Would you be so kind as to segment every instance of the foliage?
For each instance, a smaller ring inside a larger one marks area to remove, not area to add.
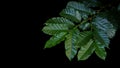
[[[106,48],[109,48],[110,40],[110,39],[114,37],[115,35],[116,30],[119,28],[118,24],[120,16],[118,19],[116,16],[116,15],[120,15],[120,4],[116,7],[112,7],[107,5],[103,5],[100,1],[96,0],[82,0],[80,1],[72,1],[68,2],[68,3],[64,9],[60,12],[60,16],[62,17],[55,17],[50,19],[46,21],[45,25],[42,30],[44,33],[53,36],[46,42],[45,47],[46,48],[50,48],[55,46],[63,41],[65,41],[65,53],[69,60],[72,60],[77,54],[77,59],[80,60],[84,60],[88,59],[91,55],[91,54],[96,53],[97,56],[102,59],[105,60],[105,59],[107,55]],[[107,9],[110,8],[111,7],[111,9]],[[96,8],[97,6],[97,10]]]

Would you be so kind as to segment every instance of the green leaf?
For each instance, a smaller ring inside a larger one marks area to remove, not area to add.
[[[65,24],[69,26],[70,27],[74,26],[74,23],[70,21],[70,20],[63,17],[55,17],[53,18],[52,18],[46,21],[45,24],[47,25],[59,23],[60,24]]]
[[[96,28],[103,31],[107,33],[109,29],[113,29],[114,27],[113,26],[107,19],[99,17],[96,17],[93,21],[92,23],[96,26]]]
[[[43,32],[47,34],[52,35],[56,34],[60,32],[66,32],[75,25],[72,23],[72,22],[65,18],[61,17],[59,17],[50,19],[45,23],[46,25],[42,30]]]
[[[80,22],[81,20],[81,14],[79,13],[80,12],[72,8],[66,8],[65,10],[64,8],[60,14],[62,16],[75,22]]]
[[[67,33],[68,32],[62,32],[57,34],[56,34],[51,37],[46,43],[44,48],[50,48],[55,46],[65,39],[65,37]]]
[[[83,3],[84,4],[88,7],[98,7],[102,4],[98,1],[96,0],[84,0],[82,1]]]
[[[114,29],[112,24],[106,19],[98,17],[96,17],[93,21],[92,24],[94,25],[92,26],[94,30],[94,35],[95,39],[98,39],[100,43],[102,43],[103,46],[104,44],[107,48],[110,42],[109,38],[112,38],[115,34],[115,29]]]
[[[65,49],[66,55],[70,61],[71,60],[75,57],[75,56],[77,52],[77,48],[78,49],[76,45],[76,43],[78,40],[77,41],[79,34],[79,30],[77,29],[73,30],[66,36],[65,45]]]
[[[60,32],[67,32],[68,30],[68,29],[67,25],[63,24],[50,24],[52,25],[46,26],[43,28],[43,32],[47,34],[52,35],[56,34]]]
[[[114,29],[109,29],[107,32],[107,34],[109,38],[113,38],[115,36],[116,30],[117,29],[112,28]]]
[[[92,37],[92,32],[90,31],[83,31],[85,32],[80,32],[79,37],[78,35],[78,40],[76,44],[79,48],[82,46],[86,45]]]
[[[80,29],[84,31],[90,28],[90,23],[86,22],[88,23],[82,23],[79,27]]]
[[[104,18],[106,18],[113,26],[114,24],[114,28],[116,31],[116,29],[120,28],[120,22],[119,24],[120,20],[120,19],[119,15],[120,17],[120,12],[115,9],[111,9],[111,10],[99,13],[97,16]]]
[[[105,60],[105,59],[107,55],[106,50],[105,52],[105,47],[102,46],[105,46],[100,43],[101,42],[96,41],[95,49],[96,47],[95,51],[96,55],[100,58],[104,60]]]
[[[99,3],[102,1],[94,0],[79,0],[83,2],[79,3],[81,2],[72,1],[68,2],[68,3],[65,9],[62,10],[60,14],[61,17],[55,17],[50,19],[45,22],[45,25],[42,30],[45,33],[52,36],[46,43],[44,48],[50,48],[55,46],[63,41],[65,41],[65,53],[68,59],[71,61],[76,55],[77,53],[77,59],[80,60],[85,60],[89,58],[92,54],[94,51],[98,57],[104,60],[105,60],[106,56],[107,56],[107,52],[105,50],[106,47],[109,47],[110,42],[110,38],[113,38],[115,34],[116,30],[116,29],[113,25],[115,23],[117,23],[117,28],[119,25],[120,15],[119,10],[120,12],[120,4],[117,8],[117,4],[116,3],[116,7],[112,7],[111,9],[108,9],[112,6],[108,4],[108,6],[106,5],[100,5],[103,3]],[[112,22],[113,24],[111,24]]]
[[[89,58],[94,51],[95,50],[92,38],[86,45],[82,46],[80,50],[79,51],[77,56],[78,60],[85,60]]]
[[[104,46],[109,48],[109,45],[110,41],[107,34],[105,32],[101,31],[97,31],[99,30],[95,31],[94,31],[93,35],[94,33],[94,38],[98,40],[102,45],[106,45]]]
[[[81,12],[83,12],[87,14],[94,14],[95,12],[91,9],[86,7],[86,5],[85,5],[82,3],[81,3],[74,1],[70,1],[67,5],[67,7],[70,7],[75,9]]]

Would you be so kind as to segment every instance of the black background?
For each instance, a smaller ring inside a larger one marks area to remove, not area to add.
[[[106,50],[108,54],[105,61],[100,59],[94,54],[87,60],[83,61],[77,61],[76,57],[71,61],[69,61],[65,55],[64,42],[63,42],[55,47],[48,49],[43,50],[46,41],[51,37],[47,35],[42,32],[41,30],[44,26],[44,24],[48,19],[53,17],[57,17],[59,16],[59,12],[64,8],[69,0],[58,0],[42,1],[42,0],[39,2],[31,2],[28,4],[27,5],[26,9],[29,9],[29,11],[25,12],[29,15],[26,17],[30,18],[27,20],[30,21],[30,27],[32,27],[32,29],[30,28],[28,28],[28,30],[30,29],[31,31],[32,32],[28,35],[30,42],[29,40],[27,46],[29,47],[25,48],[25,53],[22,54],[21,58],[23,62],[24,65],[29,64],[29,66],[33,65],[41,67],[42,66],[52,66],[59,65],[58,67],[63,65],[64,66],[79,66],[77,67],[86,66],[95,66],[93,65],[102,66],[110,66],[119,65],[119,54],[120,50],[119,45],[120,45],[119,41],[120,39],[119,34],[120,36],[120,32],[119,29],[116,33],[115,37],[112,39],[111,40],[110,45],[110,49],[106,49]]]

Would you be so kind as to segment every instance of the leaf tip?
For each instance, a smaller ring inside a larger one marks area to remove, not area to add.
[[[72,58],[68,58],[69,61],[72,61]]]
[[[45,44],[44,49],[48,48],[52,48],[51,47],[46,45]]]
[[[106,57],[102,57],[101,59],[105,61],[106,59]]]
[[[47,47],[42,48],[45,50],[46,48]]]

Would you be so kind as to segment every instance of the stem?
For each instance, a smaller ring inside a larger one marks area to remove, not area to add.
[[[74,27],[73,29],[75,29],[81,25],[83,23],[87,22],[89,19],[88,18],[84,20]]]
[[[77,25],[75,25],[75,28],[74,26],[72,30],[71,29],[70,32],[73,30],[76,29],[82,24],[88,21],[91,21],[95,16],[96,18],[96,15],[100,13],[105,7],[101,7],[101,9],[97,10],[95,14],[91,15],[91,17],[89,17],[81,22]],[[90,30],[92,31],[93,30],[92,25],[93,24],[90,24],[91,28]]]

